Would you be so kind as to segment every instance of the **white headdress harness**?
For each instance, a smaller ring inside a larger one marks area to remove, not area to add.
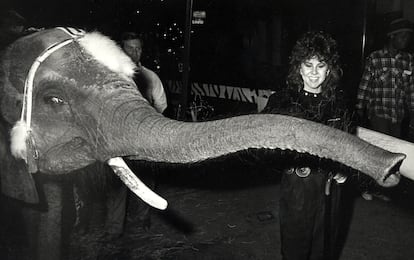
[[[47,59],[52,53],[69,44],[85,36],[85,32],[70,28],[57,27],[69,35],[71,37],[51,45],[39,55],[31,66],[25,81],[22,112],[20,120],[16,123],[11,132],[11,151],[14,156],[25,160],[28,166],[28,171],[33,173],[37,171],[37,165],[35,161],[39,158],[37,152],[31,131],[32,98],[34,77],[37,70],[43,61]],[[116,157],[108,160],[108,164],[127,186],[138,196],[153,207],[164,210],[168,205],[167,201],[152,191],[143,183],[139,179],[131,170],[121,157]],[[112,70],[130,77],[134,72],[135,66],[130,58],[125,55],[113,42],[107,39],[98,43],[106,43],[108,47],[102,49],[112,51],[112,56],[107,56],[94,50],[95,45],[81,45],[86,49],[91,52],[94,57]],[[92,37],[96,37],[101,38],[102,36],[92,34]],[[118,59],[112,59],[115,55]]]
[[[11,153],[17,158],[23,159],[28,163],[27,144],[34,146],[33,138],[29,140],[31,129],[32,103],[33,85],[35,74],[42,62],[48,58],[52,53],[84,36],[85,32],[84,31],[72,28],[56,27],[68,34],[70,38],[54,43],[44,50],[35,60],[31,66],[25,80],[22,109],[20,120],[16,123],[11,132]],[[38,155],[36,149],[34,156],[36,159]]]

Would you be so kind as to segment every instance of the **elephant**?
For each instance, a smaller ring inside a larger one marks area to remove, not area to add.
[[[141,94],[132,79],[135,66],[114,41],[96,31],[87,32],[74,28],[57,27],[44,30],[22,37],[9,46],[3,53],[0,66],[1,147],[1,176],[2,194],[29,203],[39,203],[38,190],[42,188],[48,204],[48,210],[40,221],[38,259],[60,259],[58,230],[61,207],[57,198],[63,195],[54,181],[44,182],[43,187],[38,188],[32,176],[40,175],[52,178],[65,175],[97,162],[108,163],[132,191],[154,206],[164,210],[168,203],[145,187],[124,163],[123,159],[175,164],[189,164],[213,159],[250,149],[289,150],[336,162],[361,172],[373,178],[382,186],[389,187],[397,184],[400,178],[399,167],[405,158],[404,154],[390,152],[370,144],[351,134],[317,123],[298,118],[283,115],[257,114],[244,115],[203,122],[186,122],[170,119],[157,112]]]

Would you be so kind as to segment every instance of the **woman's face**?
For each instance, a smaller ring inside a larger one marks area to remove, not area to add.
[[[327,63],[319,61],[319,58],[314,57],[301,63],[300,68],[300,73],[302,77],[304,84],[304,90],[313,93],[320,93],[322,90],[321,85],[325,80],[329,72]]]

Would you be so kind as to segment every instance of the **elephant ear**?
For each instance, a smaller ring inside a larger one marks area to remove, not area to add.
[[[36,186],[32,176],[28,171],[26,162],[21,159],[17,159],[11,155],[10,149],[10,145],[9,136],[5,123],[0,120],[0,166],[1,164],[0,172],[1,192],[5,195],[12,198],[23,201],[27,203],[39,203],[39,198]]]
[[[13,56],[8,52],[0,56],[0,109],[1,113],[0,117],[5,120],[11,125],[19,120],[22,108],[23,96],[23,89],[25,77],[25,74],[16,72],[21,69],[27,67],[21,64],[17,64],[14,66],[12,66],[10,61],[13,60]],[[16,73],[9,73],[13,70]],[[13,49],[10,46],[9,50]]]

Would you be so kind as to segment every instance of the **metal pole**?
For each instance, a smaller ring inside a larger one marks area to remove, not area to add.
[[[366,39],[367,37],[366,35],[367,31],[367,27],[368,5],[368,1],[370,0],[364,0],[363,13],[363,21],[362,36],[361,55],[361,60],[360,65],[361,63],[361,69],[365,68],[364,67],[365,59]]]
[[[190,48],[191,30],[192,18],[193,0],[186,0],[186,11],[185,32],[184,43],[183,64],[182,85],[181,100],[180,104],[181,106],[181,110],[180,119],[185,119],[185,115],[188,107],[188,103],[189,93],[191,89],[189,86],[189,82],[190,60]]]

